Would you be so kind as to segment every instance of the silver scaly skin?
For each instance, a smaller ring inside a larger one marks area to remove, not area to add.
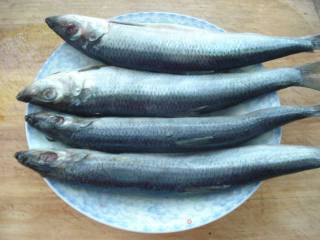
[[[38,172],[43,176],[71,182],[93,184],[108,187],[134,187],[146,189],[184,191],[189,189],[222,186],[234,185],[263,180],[274,177],[320,167],[320,148],[314,147],[277,145],[255,145],[223,150],[190,154],[118,154],[102,153],[93,151],[76,149],[54,150],[34,150],[17,152],[15,156],[20,163]]]
[[[320,47],[319,35],[306,37],[275,37],[249,33],[217,33],[206,30],[169,24],[148,24],[128,23],[76,15],[64,15],[62,16],[54,16],[46,18],[46,23],[61,37],[72,46],[89,56],[111,65],[135,69],[162,72],[184,72],[197,71],[220,70],[252,65],[296,53],[312,51]]]
[[[83,116],[118,116],[165,117],[198,116],[225,108],[239,103],[245,100],[280,89],[292,86],[300,86],[320,90],[320,63],[317,62],[298,67],[256,71],[245,73],[228,73],[201,75],[179,75],[138,71],[109,66],[105,67],[97,67],[53,74],[45,78],[35,81],[24,89],[18,94],[17,99],[53,109],[62,112]]]
[[[52,139],[60,141],[70,146],[78,148],[84,148],[109,152],[183,152],[204,150],[234,146],[241,144],[251,139],[272,129],[296,120],[320,115],[320,106],[309,107],[289,106],[283,106],[264,109],[238,116],[201,117],[181,118],[116,118],[112,117],[98,118],[85,118],[53,112],[39,112],[26,115],[25,119],[29,124],[42,132]]]

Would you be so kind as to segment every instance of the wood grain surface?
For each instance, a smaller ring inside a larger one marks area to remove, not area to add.
[[[19,165],[13,157],[15,151],[27,148],[25,136],[23,115],[25,111],[25,104],[16,101],[15,97],[18,90],[33,80],[44,61],[62,41],[43,22],[45,16],[69,13],[75,13],[106,18],[130,12],[143,11],[163,11],[176,12],[206,19],[230,31],[249,32],[259,32],[264,34],[286,36],[301,36],[320,32],[319,1],[279,0],[257,0],[245,1],[231,0],[227,1],[219,0],[149,0],[113,1],[105,0],[87,1],[89,0],[65,1],[34,0],[24,1],[0,0],[0,177],[0,239],[106,239],[110,240],[123,239],[199,239],[203,240],[210,239],[320,239],[320,170],[314,170],[266,181],[252,198],[232,213],[215,222],[197,229],[180,233],[159,235],[150,235],[127,232],[102,225],[82,215],[68,206],[54,194],[37,174]],[[313,118],[292,123],[283,128],[283,144],[300,144],[320,146],[320,120]],[[290,88],[279,92],[283,104],[311,105],[320,103],[320,93],[312,90],[299,88]],[[305,53],[280,59],[266,63],[267,67],[288,66],[320,60],[320,53]]]

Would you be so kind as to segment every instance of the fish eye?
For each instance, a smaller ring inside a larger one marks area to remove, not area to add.
[[[72,24],[68,24],[66,27],[66,31],[69,35],[73,35],[77,33],[78,29],[76,25],[71,23]]]
[[[39,157],[40,159],[41,160],[45,162],[51,162],[57,160],[58,156],[56,153],[52,152],[43,152],[45,153],[41,153]]]
[[[42,94],[43,96],[46,100],[54,100],[56,98],[57,94],[55,90],[56,89],[50,88],[48,88],[44,90]]]

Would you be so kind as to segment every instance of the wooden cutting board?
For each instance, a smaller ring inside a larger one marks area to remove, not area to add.
[[[37,174],[19,165],[13,157],[15,151],[27,148],[25,137],[23,116],[25,111],[25,105],[15,100],[16,92],[33,80],[38,70],[51,53],[62,41],[45,25],[43,20],[46,16],[70,13],[75,13],[107,18],[129,12],[144,11],[161,11],[176,12],[205,19],[230,31],[249,32],[258,32],[271,35],[296,36],[320,33],[319,0],[274,0],[270,1],[260,0],[243,1],[233,0],[226,1],[220,0],[178,0],[146,1],[140,0],[122,1],[96,0],[98,1],[70,0],[60,1],[38,0],[23,1],[1,0],[0,5],[0,177],[0,240],[15,239],[106,239],[110,240],[121,239],[198,239],[204,240],[209,239],[315,239],[320,239],[320,170],[314,170],[275,179],[265,182],[252,198],[235,211],[218,221],[194,230],[174,234],[156,235],[148,235],[126,232],[108,227],[91,220],[69,207],[52,192]],[[300,144],[320,146],[320,119],[313,118],[292,123],[283,128],[283,144]],[[279,92],[283,104],[310,105],[320,103],[320,93],[312,90],[299,88],[290,88]],[[290,66],[320,60],[320,53],[305,53],[280,59],[267,63],[267,67]]]

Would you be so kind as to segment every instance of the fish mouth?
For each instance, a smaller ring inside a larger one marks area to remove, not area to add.
[[[58,22],[59,16],[52,16],[45,18],[45,21],[50,28],[54,28],[56,27]]]
[[[20,91],[17,95],[16,98],[18,101],[26,102],[30,102],[32,98],[31,95],[26,93],[25,90]]]
[[[38,122],[34,115],[35,114],[26,114],[28,115],[24,115],[26,116],[24,117],[26,122],[31,125],[33,126]]]
[[[39,157],[37,154],[33,154],[29,151],[17,151],[14,156],[18,161],[21,164],[38,172],[42,175],[42,174],[46,175],[49,171],[50,173],[50,167],[49,167],[44,164],[39,163],[38,158]]]
[[[20,152],[16,152],[14,156],[20,163],[25,165],[25,164],[28,159],[26,152],[27,153],[26,151],[18,151]]]

